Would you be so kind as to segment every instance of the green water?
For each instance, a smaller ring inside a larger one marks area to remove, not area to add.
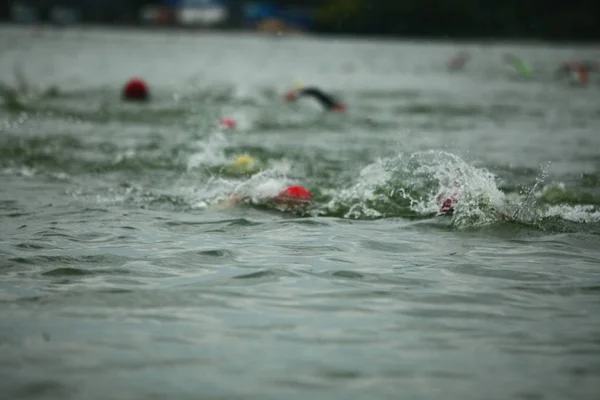
[[[598,57],[598,47],[440,43],[199,33],[157,33],[82,29],[33,31],[6,26],[0,29],[0,233],[0,390],[11,399],[489,399],[596,399],[600,369],[600,152],[600,78],[592,77],[589,87],[578,87],[554,78],[554,68],[563,60]],[[323,87],[343,99],[350,110],[344,114],[325,114],[309,100],[286,104],[281,95],[298,81]],[[289,184],[302,184],[312,191],[316,204],[304,210],[280,210],[264,200]],[[148,80],[153,98],[149,104],[125,104],[120,99],[121,84],[134,75]],[[436,216],[438,195],[459,190],[460,200],[453,216]],[[532,66],[532,76],[525,80],[501,59],[508,52],[519,55]],[[240,174],[229,165],[239,155],[253,156],[263,169],[255,174]],[[473,57],[462,72],[447,72],[445,62],[463,48]],[[249,203],[227,208],[221,205],[232,193],[247,196]],[[224,117],[235,118],[238,128],[222,129],[215,122]]]

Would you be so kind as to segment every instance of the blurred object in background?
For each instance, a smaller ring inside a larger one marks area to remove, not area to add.
[[[54,6],[50,11],[50,20],[53,24],[58,25],[65,26],[75,24],[80,21],[80,14],[79,10],[72,8],[60,6]]]
[[[402,1],[384,0],[326,0],[318,2],[311,2],[319,7],[317,31],[325,33],[336,33],[370,35],[386,35],[404,37],[435,37],[447,39],[484,37],[489,38],[575,39],[588,40],[600,38],[600,26],[597,22],[595,2],[591,0],[575,0],[568,2],[546,2],[542,3],[513,0],[496,1],[478,0],[406,0]]]
[[[142,7],[156,2],[145,0],[17,0],[8,0],[10,12],[7,16],[10,21],[20,23],[47,23],[59,25],[70,25],[81,22],[86,23],[114,25],[116,24],[134,26],[140,23],[139,13]]]
[[[163,26],[172,25],[175,23],[175,19],[174,15],[173,8],[166,5],[161,5],[152,4],[143,6],[142,7],[139,12],[139,18],[143,24],[152,25],[158,25]]]
[[[39,19],[37,9],[24,3],[20,2],[14,2],[11,8],[11,18],[13,22],[22,23],[36,23]]]
[[[165,4],[173,7],[174,11],[175,20],[179,25],[193,27],[209,27],[223,24],[228,18],[229,12],[227,3],[222,0],[167,0]]]
[[[441,38],[445,39],[470,38],[514,39],[522,38],[560,40],[600,40],[600,26],[596,21],[594,3],[590,0],[545,3],[543,7],[534,2],[511,0],[492,2],[481,0],[408,0],[402,1],[380,0],[89,0],[0,0],[0,19],[21,23],[48,22],[67,24],[77,22],[114,25],[179,26],[202,28],[250,29],[271,32],[299,32],[336,33],[358,35],[380,35],[402,37]]]
[[[243,9],[243,25],[247,28],[269,33],[298,33],[305,32],[311,29],[314,24],[314,13],[312,9],[304,7],[282,7],[270,2],[245,2]]]

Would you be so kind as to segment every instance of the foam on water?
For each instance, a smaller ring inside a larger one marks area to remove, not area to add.
[[[553,217],[557,217],[563,220],[580,223],[595,223],[600,222],[600,202],[596,197],[589,193],[583,193],[573,190],[569,190],[563,182],[556,182],[543,186],[545,187],[535,193],[535,214],[538,219]]]
[[[224,151],[226,147],[230,145],[229,139],[227,138],[226,134],[220,131],[214,131],[206,140],[200,139],[191,145],[191,148],[196,149],[196,152],[189,156],[187,162],[187,167],[188,171],[201,166],[213,166],[225,164],[228,161]]]
[[[402,216],[408,217],[436,215],[440,208],[440,201],[450,197],[457,197],[458,202],[452,219],[453,223],[460,226],[488,223],[495,220],[495,214],[505,203],[505,196],[496,185],[496,177],[488,171],[468,164],[458,156],[446,152],[433,150],[408,154],[400,154],[394,157],[381,159],[363,169],[357,181],[352,187],[339,191],[326,207],[332,212],[344,211],[344,218],[378,218]]]
[[[600,211],[596,206],[588,205],[558,205],[549,207],[548,210],[543,213],[543,217],[558,217],[564,220],[580,223],[596,223],[600,222]]]

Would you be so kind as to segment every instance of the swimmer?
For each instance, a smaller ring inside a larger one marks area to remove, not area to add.
[[[521,58],[512,53],[508,53],[503,56],[505,62],[515,69],[516,72],[522,77],[526,78],[531,76],[533,72],[531,66],[528,64]]]
[[[285,99],[288,101],[294,101],[303,96],[311,97],[318,101],[324,108],[327,111],[341,112],[346,111],[346,105],[337,101],[332,95],[326,93],[319,89],[315,87],[307,87],[290,91],[285,94]]]
[[[148,86],[144,80],[140,78],[134,78],[127,81],[122,90],[122,96],[123,100],[134,101],[148,101],[150,97]]]
[[[453,193],[445,192],[441,193],[437,196],[436,200],[439,210],[436,215],[437,216],[449,215],[450,217],[455,212],[456,208],[459,204],[459,193],[457,189],[451,192]],[[519,211],[518,211],[511,216],[505,213],[495,210],[494,213],[497,218],[503,221],[516,221]]]
[[[447,64],[447,68],[450,70],[458,70],[462,69],[470,58],[470,54],[465,51],[461,51],[452,58]]]
[[[298,185],[294,185],[286,188],[271,198],[269,198],[260,204],[271,204],[277,206],[295,209],[300,209],[305,208],[313,204],[312,192],[303,187]],[[224,205],[231,207],[235,206],[241,203],[252,203],[252,199],[248,196],[244,195],[233,195],[225,201]]]
[[[437,215],[452,214],[454,211],[458,203],[458,191],[454,191],[451,193],[441,193],[437,196],[436,201],[437,204],[440,208]]]
[[[588,84],[589,74],[599,69],[597,65],[593,62],[589,61],[572,61],[570,62],[566,62],[560,65],[556,72],[557,77],[561,78],[566,76],[572,78],[571,83],[577,83],[583,85]]]
[[[227,165],[221,168],[220,172],[226,175],[235,176],[246,175],[250,175],[254,174],[258,172],[262,169],[262,165],[259,161],[248,155],[241,155],[236,158],[234,162]]]
[[[557,70],[557,74],[571,72],[580,68],[586,69],[589,72],[595,72],[600,71],[600,63],[595,62],[590,60],[585,60],[581,61],[570,61],[562,63]]]

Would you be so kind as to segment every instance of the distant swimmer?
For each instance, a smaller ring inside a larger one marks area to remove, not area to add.
[[[347,108],[345,104],[342,103],[337,100],[331,95],[315,87],[306,87],[304,88],[300,88],[290,91],[285,94],[285,99],[288,101],[295,101],[301,97],[311,97],[318,101],[327,111],[340,112],[346,111]]]
[[[449,60],[447,64],[447,68],[450,70],[459,70],[463,68],[469,60],[470,59],[470,55],[466,51],[462,51],[458,53],[453,57],[453,58]]]
[[[508,53],[503,56],[505,62],[511,66],[520,76],[524,78],[528,78],[532,76],[533,71],[530,65],[521,58],[512,53]]]
[[[132,78],[127,82],[123,88],[122,93],[122,99],[130,101],[147,101],[150,97],[149,93],[148,86],[144,80],[140,78]]]
[[[561,64],[557,70],[555,74],[559,77],[569,77],[572,83],[578,83],[576,84],[586,85],[589,80],[589,74],[593,72],[600,71],[600,66],[596,63],[592,61],[569,61]]]
[[[294,185],[286,188],[274,196],[261,201],[261,204],[272,204],[276,206],[282,206],[287,208],[298,209],[305,208],[313,204],[313,197],[311,192],[302,186],[298,185]],[[244,195],[233,195],[224,203],[228,206],[235,206],[241,203],[252,203],[250,196]]]
[[[236,158],[234,162],[227,165],[221,168],[220,172],[225,175],[234,176],[243,176],[252,175],[258,172],[262,169],[262,165],[259,161],[248,155],[241,155]]]
[[[577,69],[582,68],[590,72],[600,72],[600,63],[594,61],[588,60],[582,60],[580,61],[570,61],[560,64],[557,73],[563,73],[570,72]]]
[[[223,128],[231,129],[235,129],[237,127],[237,123],[235,119],[234,118],[226,117],[227,118],[223,118],[218,121],[218,125]]]

